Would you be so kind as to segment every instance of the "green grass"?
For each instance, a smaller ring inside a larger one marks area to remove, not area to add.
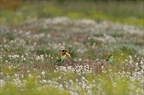
[[[27,89],[24,89],[22,90],[23,87],[18,87],[12,83],[11,84],[11,80],[8,82],[4,88],[0,90],[1,94],[6,95],[55,95],[57,92],[57,95],[69,95],[68,92],[60,90],[51,86],[47,86],[43,89],[38,91],[39,88],[37,88],[41,86],[36,84],[37,83],[34,83],[39,81],[35,78],[31,78],[33,79],[24,79],[27,81],[25,85]]]
[[[143,54],[144,44],[143,35],[136,33],[135,34],[127,33],[126,34],[127,30],[119,29],[119,28],[115,30],[113,24],[107,29],[101,29],[97,28],[96,30],[84,30],[86,26],[81,25],[77,26],[72,23],[72,24],[64,26],[60,24],[61,25],[56,25],[64,30],[54,29],[55,25],[50,26],[52,28],[44,29],[41,27],[34,27],[39,29],[30,30],[31,33],[18,27],[19,30],[15,29],[9,29],[9,32],[5,31],[5,28],[2,32],[3,26],[0,32],[0,83],[1,81],[0,90],[1,95],[73,95],[75,92],[79,95],[119,95],[120,92],[123,95],[144,95],[143,88],[143,79],[144,53]],[[46,18],[50,17],[54,18],[58,16],[66,16],[73,19],[68,19],[72,22],[74,18],[75,19],[89,18],[94,20],[98,22],[105,20],[124,23],[128,24],[132,24],[135,26],[143,26],[143,11],[142,7],[143,2],[136,2],[138,3],[130,2],[109,2],[105,3],[99,2],[96,3],[83,1],[75,3],[76,2],[66,2],[59,4],[52,1],[48,3],[42,3],[40,4],[36,3],[32,5],[26,5],[19,9],[15,11],[9,10],[1,10],[0,15],[0,23],[3,24],[14,25],[29,19],[36,18]],[[69,51],[75,63],[83,64],[91,64],[91,68],[85,65],[83,66],[73,67],[57,66],[54,64],[59,57],[61,52],[58,51],[64,47]],[[108,64],[105,60],[110,53],[114,56],[114,60],[112,64]],[[72,30],[71,28],[75,29],[79,29],[79,31]],[[101,27],[104,25],[97,23]],[[4,86],[2,81],[6,84]],[[131,29],[130,32],[134,32]],[[136,28],[139,30],[141,28]],[[124,27],[120,25],[122,28]]]
[[[122,71],[122,72],[113,71],[106,70],[106,73],[102,73],[98,74],[94,73],[87,73],[85,72],[84,74],[81,72],[73,73],[76,72],[71,69],[64,71],[65,70],[59,67],[60,68],[56,70],[57,72],[50,71],[47,69],[42,69],[47,73],[44,75],[41,74],[41,70],[37,68],[35,68],[29,72],[28,72],[26,76],[22,78],[21,75],[23,75],[23,73],[19,74],[19,73],[15,71],[15,74],[19,75],[17,76],[16,77],[13,73],[11,76],[11,77],[6,79],[6,84],[1,88],[0,89],[0,93],[4,95],[41,95],[56,95],[54,94],[61,95],[70,95],[69,91],[73,91],[72,89],[75,89],[74,92],[76,89],[78,94],[84,95],[87,91],[82,85],[86,85],[86,87],[91,87],[88,89],[91,89],[93,94],[101,95],[103,92],[103,94],[112,95],[116,95],[121,93],[122,95],[126,95],[130,93],[136,93],[139,95],[143,93],[141,91],[143,87],[143,86],[140,82],[140,80],[136,79],[134,81],[130,78],[135,78],[134,76],[129,76],[126,72]],[[46,82],[39,82],[43,80],[47,81],[49,80],[53,81],[53,84]],[[55,87],[61,85],[62,83],[63,87]],[[137,87],[139,90],[137,93],[136,91]],[[79,70],[81,69],[76,68],[75,70]],[[8,72],[2,72],[5,74]],[[30,74],[33,77],[29,77]],[[131,86],[131,85],[135,87],[134,88],[132,87]],[[84,68],[81,70],[84,71]],[[42,77],[37,77],[37,76],[41,76]],[[81,85],[80,84],[80,83],[83,83]],[[47,75],[48,73],[48,77]],[[70,81],[71,79],[71,83]]]
[[[123,23],[127,24],[131,24],[140,26],[144,25],[144,21],[143,6],[144,2],[143,1],[131,2],[132,1],[126,2],[113,2],[115,1],[107,2],[94,2],[78,1],[72,2],[68,1],[61,4],[52,1],[50,2],[43,2],[39,4],[35,3],[33,5],[29,4],[31,5],[23,4],[25,5],[21,8],[15,11],[11,10],[1,10],[0,15],[0,23],[3,24],[7,24],[11,25],[16,24],[22,22],[26,20],[29,20],[33,18],[42,18],[53,17],[64,16],[75,19],[84,18],[93,19],[97,21],[97,22],[105,20],[115,22]]]

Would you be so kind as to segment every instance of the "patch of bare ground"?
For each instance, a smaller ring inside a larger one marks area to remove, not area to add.
[[[32,64],[22,64],[18,65],[17,69],[18,67],[17,72],[21,74],[26,75],[30,72],[28,71],[35,70],[39,72],[46,70],[54,70],[55,69],[55,65],[53,64],[39,63],[36,63]]]
[[[48,70],[52,71],[55,70],[57,66],[66,66],[64,67],[72,66],[74,68],[78,67],[76,66],[81,66],[83,67],[88,66],[89,68],[90,69],[91,69],[97,73],[102,71],[102,67],[106,68],[110,68],[112,66],[105,61],[77,61],[71,62],[68,60],[67,60],[62,64],[54,64],[50,63],[52,64],[45,63],[41,63],[27,64],[22,64],[18,65],[18,67],[17,72],[21,74],[27,75],[29,72],[27,71],[35,70],[39,72],[46,71],[44,70]]]

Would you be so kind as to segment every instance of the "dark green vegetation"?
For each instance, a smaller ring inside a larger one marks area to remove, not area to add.
[[[51,17],[66,16],[74,19],[85,18],[93,19],[98,22],[100,22],[104,20],[115,22],[118,22],[128,24],[132,24],[140,26],[144,25],[144,15],[143,8],[144,2],[142,1],[141,0],[136,2],[132,1],[127,1],[125,0],[125,2],[112,1],[104,2],[96,1],[98,2],[93,2],[94,0],[89,1],[83,0],[74,0],[76,1],[68,0],[56,0],[58,1],[52,0],[48,1],[42,0],[44,1],[38,1],[36,2],[32,1],[18,2],[12,3],[6,2],[6,6],[10,6],[5,8],[2,7],[2,9],[0,13],[0,23],[3,24],[3,23],[11,25],[16,24],[17,24],[26,20],[30,20],[34,18],[44,18]],[[4,2],[4,4],[2,3],[4,6],[5,4]],[[8,7],[8,11],[7,9]]]

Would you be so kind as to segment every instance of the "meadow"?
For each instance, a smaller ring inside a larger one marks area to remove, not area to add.
[[[142,0],[140,0],[136,2],[132,1],[133,0],[120,2],[114,0],[112,1],[103,2],[97,1],[97,2],[82,0],[44,0],[40,1],[40,0],[31,1],[27,0],[22,2],[17,2],[21,0],[15,0],[17,1],[12,0],[8,2],[2,2],[8,0],[2,0],[0,1],[2,8],[1,6],[0,19],[0,24],[7,24],[11,25],[18,24],[26,20],[30,20],[34,18],[45,18],[63,16],[68,17],[72,19],[81,19],[83,18],[92,19],[98,22],[100,22],[104,20],[109,21],[115,22],[119,22],[125,24],[130,24],[139,26],[144,25],[144,17],[143,8],[144,1]]]
[[[47,4],[43,3],[39,4],[39,5],[35,2],[32,7],[28,5],[30,4],[27,4],[18,10],[14,11],[10,10],[5,10],[1,11],[1,15],[0,36],[0,93],[3,95],[144,95],[144,39],[143,16],[141,3],[134,3],[137,8],[133,7],[134,2],[128,3],[119,3],[120,7],[116,7],[116,4],[111,5],[110,9],[102,8],[105,4],[109,5],[113,3],[102,3],[98,4],[97,9],[103,13],[97,12],[94,8],[93,3],[89,2],[91,7],[87,8],[86,3],[82,3],[85,5],[84,10],[81,6],[77,7],[72,7],[74,5],[71,3],[65,2],[61,4],[57,4],[56,2],[51,2]],[[67,49],[70,53],[74,61],[74,65],[58,65],[55,61],[59,59],[61,49]],[[111,63],[107,63],[106,58],[112,53],[114,61]],[[133,16],[138,19],[133,19],[129,20],[130,16],[129,15]],[[119,14],[122,12],[122,8],[126,9],[124,14]],[[89,12],[93,14],[85,13],[89,11]],[[76,3],[76,6],[81,3]],[[110,17],[115,18],[110,20]],[[90,12],[89,10],[93,8]]]

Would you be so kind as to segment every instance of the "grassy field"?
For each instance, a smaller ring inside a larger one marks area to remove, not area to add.
[[[82,1],[77,3],[71,2],[72,3],[66,2],[59,4],[52,1],[46,4],[45,2],[38,4],[35,2],[31,6],[27,4],[19,9],[14,11],[15,10],[1,10],[0,14],[1,18],[0,33],[0,93],[3,95],[143,95],[144,93],[144,39],[143,16],[142,7],[143,2],[141,3],[127,2],[123,3],[121,2],[103,3],[99,2],[95,3],[91,2],[85,3],[81,3]],[[74,61],[72,66],[68,61],[61,65],[56,64],[56,60],[60,58],[60,49],[67,49],[70,53]],[[111,53],[114,59],[112,63],[108,63],[106,59]],[[104,7],[107,5],[108,8]]]
[[[9,10],[3,9],[1,10],[0,15],[0,23],[3,24],[3,23],[12,25],[17,23],[22,22],[26,20],[29,20],[33,18],[42,18],[53,17],[64,16],[69,17],[75,19],[84,18],[93,19],[98,22],[105,20],[114,22],[118,22],[127,24],[131,24],[135,25],[142,26],[144,25],[144,17],[143,8],[144,3],[143,1],[135,2],[130,1],[124,2],[114,2],[116,1],[110,2],[105,2],[107,3],[101,2],[88,2],[84,0],[72,2],[69,1],[61,3],[56,2],[52,0],[48,2],[45,1],[36,3],[32,1],[28,3],[20,3],[21,7],[17,9],[13,10],[7,9]],[[32,4],[34,5],[31,5]]]

